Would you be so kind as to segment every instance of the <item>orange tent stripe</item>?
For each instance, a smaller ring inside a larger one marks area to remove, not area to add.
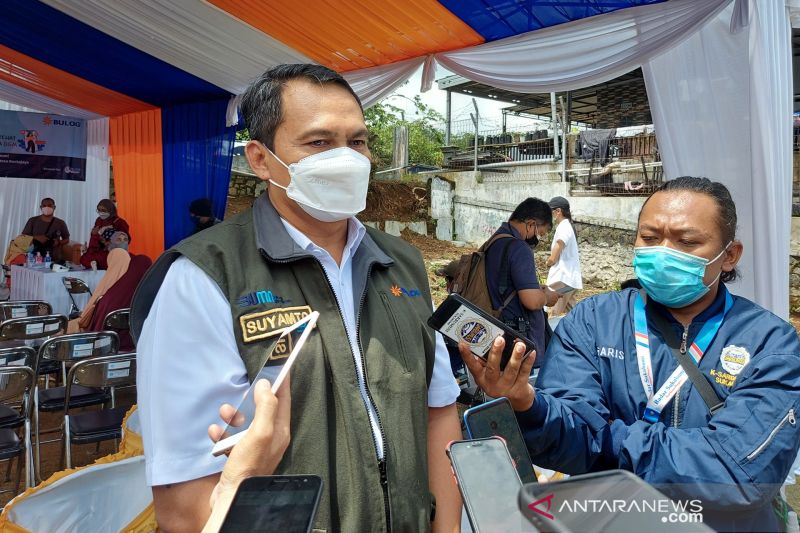
[[[156,109],[152,105],[101,86],[54,67],[4,46],[0,44],[0,79],[68,104],[102,115],[111,116],[148,109]]]
[[[154,259],[164,251],[164,213],[161,109],[155,109],[110,118],[110,149],[112,157],[115,192],[119,214],[129,223],[132,237],[130,247],[131,253],[144,254]]]
[[[226,12],[318,62],[340,72],[382,65],[426,54],[461,48],[483,43],[485,39],[435,0],[404,0],[399,7],[381,0],[353,0],[346,2],[331,0],[313,0],[306,2],[265,2],[261,0],[208,0],[213,4]]]

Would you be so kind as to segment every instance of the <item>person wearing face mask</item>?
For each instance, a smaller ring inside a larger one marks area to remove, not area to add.
[[[41,253],[43,257],[49,252],[55,261],[60,260],[62,247],[69,242],[70,234],[65,221],[54,216],[56,205],[52,198],[43,198],[40,203],[41,214],[30,218],[25,225],[22,231],[22,235],[32,236],[33,251]]]
[[[131,330],[137,339],[138,402],[145,450],[147,482],[152,487],[157,520],[164,531],[199,531],[210,513],[209,501],[226,459],[213,457],[206,434],[209,423],[219,423],[217,407],[221,402],[237,406],[251,382],[261,377],[274,381],[288,355],[286,342],[277,343],[282,329],[314,310],[321,316],[292,369],[291,442],[275,474],[317,474],[323,478],[323,494],[313,528],[330,531],[458,531],[462,507],[446,454],[447,443],[462,437],[455,402],[459,394],[442,338],[425,324],[433,305],[421,253],[400,239],[362,225],[354,216],[364,209],[371,166],[366,127],[359,99],[341,75],[321,65],[278,65],[265,73],[244,92],[240,109],[253,139],[245,146],[249,165],[268,187],[250,209],[191,236],[163,254],[145,276],[132,303]]]
[[[543,308],[547,305],[553,306],[558,300],[558,293],[540,285],[535,265],[533,252],[539,241],[552,227],[552,212],[547,203],[537,198],[528,198],[517,206],[507,222],[503,223],[492,237],[506,234],[514,238],[496,239],[486,251],[486,276],[488,289],[494,309],[501,310],[499,318],[518,332],[531,340],[543,350],[546,346],[545,332],[546,328],[546,320]]]
[[[736,266],[744,250],[736,236],[737,218],[735,205],[725,185],[704,178],[682,177],[667,182],[647,199],[639,215],[633,265],[641,287],[594,296],[579,303],[558,325],[534,390],[526,380],[532,361],[517,350],[502,375],[497,368],[502,341],[484,366],[461,347],[461,353],[479,385],[491,396],[509,396],[535,464],[572,474],[619,468],[633,472],[675,499],[701,501],[703,523],[719,531],[784,531],[777,496],[800,446],[800,427],[796,419],[800,403],[800,339],[792,326],[749,300],[731,294],[726,285],[737,278]]]
[[[117,215],[116,205],[110,199],[102,199],[97,206],[97,218],[91,231],[87,249],[81,256],[80,263],[86,268],[90,268],[92,261],[96,261],[98,269],[103,270],[107,269],[107,257],[110,251],[109,240],[114,233],[121,232],[128,236],[130,242],[130,232],[128,223]]]

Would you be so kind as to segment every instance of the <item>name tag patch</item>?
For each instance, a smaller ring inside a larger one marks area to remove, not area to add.
[[[239,318],[244,343],[248,343],[278,335],[285,329],[311,313],[312,309],[308,305],[304,306],[277,308],[244,315]],[[273,357],[287,357],[291,350],[291,345],[287,342],[282,342],[285,355],[279,355],[277,345]]]

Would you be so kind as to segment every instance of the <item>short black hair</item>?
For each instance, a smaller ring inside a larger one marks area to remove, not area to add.
[[[533,219],[552,226],[552,211],[548,203],[538,198],[527,198],[517,206],[511,215],[508,221],[524,222]]]
[[[48,197],[41,199],[40,205],[46,203],[44,202],[49,202],[53,204],[54,208],[56,204],[54,200],[55,199]]]
[[[207,198],[199,198],[192,201],[189,206],[189,211],[190,213],[200,217],[213,217],[213,209],[211,200]]]
[[[283,64],[272,68],[266,71],[247,88],[242,97],[240,109],[251,138],[260,141],[272,151],[274,147],[274,138],[276,129],[283,120],[282,99],[282,91],[287,82],[297,79],[303,79],[322,84],[336,84],[346,89],[353,97],[363,112],[363,107],[359,98],[345,79],[338,73],[324,66],[313,64]]]
[[[652,196],[659,192],[672,192],[687,191],[705,194],[714,200],[718,208],[717,223],[722,242],[725,246],[736,238],[737,218],[736,207],[729,190],[724,184],[710,180],[704,177],[683,176],[667,181],[649,196],[642,206],[642,210]],[[729,272],[722,272],[720,280],[725,283],[733,281],[739,277],[739,272],[735,269]]]

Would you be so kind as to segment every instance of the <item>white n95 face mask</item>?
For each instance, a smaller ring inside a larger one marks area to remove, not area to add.
[[[287,168],[291,179],[289,186],[284,187],[270,179],[272,184],[286,191],[289,198],[293,200],[309,215],[322,222],[333,222],[346,219],[364,210],[366,206],[366,200],[371,164],[367,157],[348,147],[340,147],[306,157],[293,164],[287,165],[270,151],[277,160]]]

